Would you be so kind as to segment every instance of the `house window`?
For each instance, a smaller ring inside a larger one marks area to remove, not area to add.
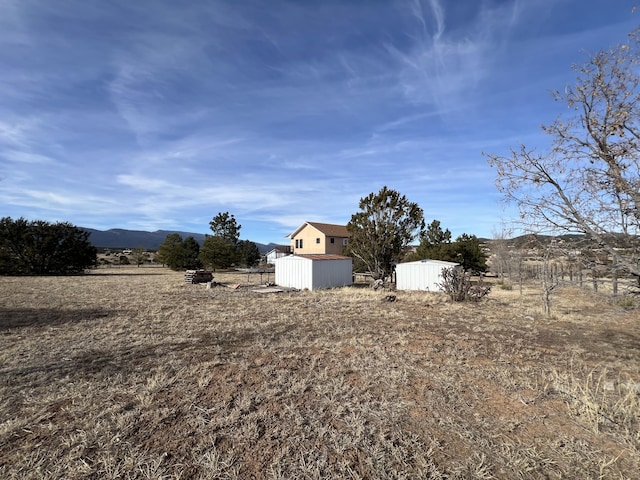
[[[330,243],[333,244],[335,243],[335,238],[330,238]]]
[[[295,241],[295,247],[296,249],[299,248],[299,241],[297,238]]]
[[[343,246],[347,246],[348,244],[348,240],[349,239],[345,238],[343,240]]]
[[[303,239],[299,239],[299,248],[302,249],[303,247]]]
[[[320,244],[320,238],[316,238],[316,244]]]

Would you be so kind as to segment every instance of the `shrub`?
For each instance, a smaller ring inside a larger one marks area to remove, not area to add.
[[[44,221],[28,221],[23,218],[14,220],[9,217],[5,217],[0,220],[0,274],[17,275],[59,275],[79,273],[87,268],[95,266],[97,262],[97,250],[88,240],[90,234],[66,222],[59,222],[54,224]]]
[[[470,274],[466,272],[461,268],[456,267],[447,268],[442,271],[442,281],[438,286],[454,301],[466,301],[464,300],[478,301],[490,293],[490,286],[484,286],[481,277],[478,285],[473,285]]]

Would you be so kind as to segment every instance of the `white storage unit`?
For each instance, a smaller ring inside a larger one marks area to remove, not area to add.
[[[316,254],[312,255],[292,255],[275,259],[275,284],[282,287],[312,290],[352,285],[352,259],[341,255],[323,254]]]
[[[270,251],[266,254],[266,263],[271,264],[275,264],[275,260],[282,257],[286,256],[290,254],[290,247],[286,245],[286,252],[284,247],[282,248],[275,248]]]
[[[438,284],[442,282],[442,270],[448,268],[459,266],[458,263],[436,260],[425,260],[396,264],[396,288],[399,290],[412,290],[437,291],[441,290]]]

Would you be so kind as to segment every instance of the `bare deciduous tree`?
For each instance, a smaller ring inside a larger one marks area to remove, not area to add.
[[[640,278],[640,172],[640,29],[630,33],[628,43],[594,54],[586,63],[574,67],[577,73],[575,86],[554,94],[554,99],[566,103],[573,115],[567,118],[561,118],[542,128],[552,138],[548,152],[541,154],[522,145],[519,149],[512,149],[509,156],[488,154],[489,164],[497,168],[497,185],[507,200],[515,203],[519,208],[522,221],[527,224],[530,230],[553,233],[580,232],[609,253],[615,264]]]
[[[554,251],[557,248],[555,239],[553,239],[541,248],[541,254],[542,268],[540,273],[541,289],[542,291],[541,296],[544,313],[546,317],[551,317],[551,299],[553,291],[558,287],[560,283],[557,272],[552,263],[553,259],[558,256]]]
[[[513,232],[507,225],[501,225],[500,229],[494,228],[492,232],[493,234],[493,238],[490,243],[491,243],[492,258],[491,262],[492,264],[491,268],[501,281],[504,281],[506,276],[510,283],[512,279],[511,270],[511,251],[509,244],[509,239],[513,236]]]

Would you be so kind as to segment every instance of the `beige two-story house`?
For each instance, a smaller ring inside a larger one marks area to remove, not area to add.
[[[291,243],[291,252],[298,255],[311,254],[332,254],[341,255],[344,249],[348,244],[350,235],[346,228],[347,226],[313,222],[306,222],[289,235]]]

